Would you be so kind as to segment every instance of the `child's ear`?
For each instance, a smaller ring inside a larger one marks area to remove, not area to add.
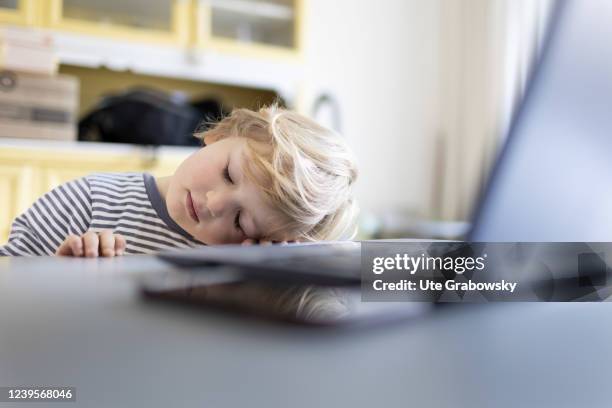
[[[203,143],[204,141],[204,146],[207,146],[211,144],[215,141],[213,137],[210,136],[212,135],[205,135],[202,137]]]
[[[216,142],[221,139],[221,135],[220,133],[212,132],[207,132],[203,137],[204,144],[207,146]]]

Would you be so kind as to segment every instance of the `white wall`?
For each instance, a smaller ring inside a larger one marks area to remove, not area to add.
[[[429,215],[433,166],[432,149],[438,126],[437,122],[439,70],[440,0],[380,0],[376,2],[360,0],[307,0],[306,26],[304,42],[305,54],[305,73],[304,84],[298,104],[307,113],[317,93],[330,90],[340,101],[344,133],[357,154],[360,164],[360,179],[356,186],[356,195],[364,212],[380,213],[393,209],[408,209],[418,214]]]
[[[439,109],[440,135],[445,147],[444,176],[439,180],[440,198],[435,206],[440,218],[454,220],[468,219],[473,213],[479,196],[488,179],[491,167],[501,146],[513,112],[522,98],[529,72],[541,45],[551,4],[551,0],[444,0],[441,11],[440,58],[440,86]]]

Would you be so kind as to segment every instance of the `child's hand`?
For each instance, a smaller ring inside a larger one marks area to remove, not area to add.
[[[91,231],[79,236],[73,234],[67,237],[57,250],[55,255],[60,256],[91,257],[97,257],[100,255],[106,257],[111,257],[123,255],[126,245],[125,238],[119,234],[114,234],[109,230],[105,230],[99,233]]]

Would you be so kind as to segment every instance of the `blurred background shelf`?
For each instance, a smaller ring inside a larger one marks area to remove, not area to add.
[[[223,84],[275,91],[287,101],[294,100],[301,72],[299,62],[300,50],[302,0],[107,0],[102,2],[95,0],[0,0],[0,26],[16,25],[26,29],[21,30],[22,38],[40,36],[41,31],[51,38],[58,63],[93,68],[106,68],[117,71],[131,71],[135,73]]]
[[[228,85],[276,92],[289,103],[294,99],[298,88],[301,71],[299,64],[291,61],[273,61],[261,57],[212,51],[205,49],[172,47],[128,42],[112,39],[66,33],[52,33],[60,64],[92,68],[106,68],[117,72],[127,71],[140,74]]]

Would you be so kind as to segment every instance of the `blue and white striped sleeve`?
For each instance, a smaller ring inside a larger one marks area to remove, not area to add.
[[[23,256],[54,255],[57,249],[69,234],[83,235],[90,227],[92,210],[90,187],[85,177],[60,185],[36,200],[32,206],[14,220],[7,243],[0,247],[0,256]]]

